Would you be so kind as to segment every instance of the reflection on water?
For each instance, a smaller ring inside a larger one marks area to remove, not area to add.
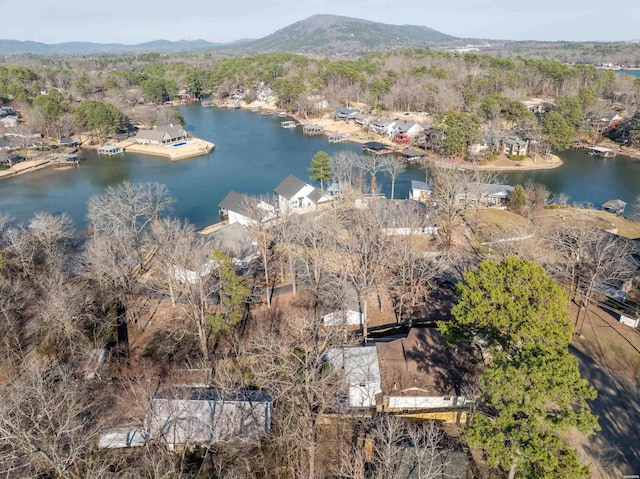
[[[290,173],[304,179],[309,177],[308,167],[312,156],[320,149],[331,153],[342,150],[350,150],[360,153],[360,146],[352,143],[328,144],[326,137],[307,137],[297,130],[280,128],[280,118],[235,110],[205,109],[196,104],[180,108],[191,131],[197,136],[217,144],[214,152],[199,158],[173,163],[165,159],[141,155],[129,154],[101,158],[92,151],[83,152],[85,159],[78,168],[61,171],[47,169],[0,182],[0,211],[9,213],[20,221],[26,221],[36,211],[67,212],[79,228],[84,225],[88,197],[103,192],[106,187],[127,179],[133,182],[158,182],[166,184],[175,201],[173,214],[187,218],[199,228],[218,220],[218,202],[231,190],[255,194],[271,192],[276,185]],[[510,184],[523,183],[528,178],[544,183],[553,192],[565,192],[573,202],[590,202],[596,205],[613,198],[620,198],[632,204],[639,190],[640,160],[621,157],[607,159],[592,157],[583,152],[562,153],[565,165],[558,169],[535,172],[506,173],[505,178]],[[396,198],[407,198],[411,179],[424,180],[424,172],[416,166],[411,166],[396,180]],[[381,175],[379,182],[385,194],[390,195],[390,181]]]

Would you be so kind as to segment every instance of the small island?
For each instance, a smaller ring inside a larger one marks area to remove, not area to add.
[[[177,161],[192,158],[210,153],[216,147],[213,143],[197,138],[190,136],[188,132],[180,125],[169,124],[169,125],[158,126],[154,129],[140,129],[134,137],[121,142],[116,145],[123,148],[127,153],[134,153],[145,154],[169,158],[172,161]]]

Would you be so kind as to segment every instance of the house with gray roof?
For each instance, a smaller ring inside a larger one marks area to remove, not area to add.
[[[389,124],[387,131],[390,138],[392,138],[398,133],[404,134],[409,136],[415,138],[421,133],[425,131],[425,128],[418,123],[414,121],[410,120],[398,120]]]
[[[228,395],[212,389],[201,390],[189,391],[185,395],[174,394],[170,397],[156,396],[153,400],[149,423],[150,435],[156,443],[164,441],[171,449],[182,446],[204,446],[216,443],[232,441],[254,442],[267,435],[270,430],[273,405],[273,399],[269,393],[259,390],[242,390]]]
[[[502,139],[502,152],[507,155],[518,156],[526,156],[528,153],[529,142],[516,137],[506,138]]]
[[[290,175],[273,190],[278,194],[278,207],[281,212],[296,210],[306,210],[321,203],[331,201],[331,197],[308,183],[292,175]]]
[[[159,126],[152,130],[140,129],[134,138],[137,144],[158,145],[166,145],[186,140],[189,136],[185,129],[180,125],[171,124],[167,125]]]
[[[368,126],[370,131],[380,135],[387,134],[387,130],[389,125],[394,121],[387,118],[381,118],[377,117],[379,118],[374,118],[370,120]]]
[[[269,221],[276,217],[275,207],[270,204],[255,197],[250,196],[246,194],[230,191],[219,204],[219,214],[222,221],[227,220],[229,224],[239,223],[243,226],[248,226],[259,222],[261,223]]]

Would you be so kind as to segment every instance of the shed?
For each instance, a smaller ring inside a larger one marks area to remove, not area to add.
[[[626,202],[619,199],[613,199],[615,200],[610,200],[606,202],[602,205],[602,210],[614,213],[618,215],[622,215],[626,206]]]

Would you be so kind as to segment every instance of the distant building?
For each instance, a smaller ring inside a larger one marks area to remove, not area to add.
[[[189,136],[185,129],[180,125],[169,124],[167,125],[159,126],[152,130],[139,129],[134,139],[135,139],[136,143],[152,145],[165,145],[174,143],[188,139]]]
[[[526,156],[529,151],[529,142],[525,140],[518,138],[506,138],[501,141],[502,147],[502,153],[507,155],[514,156]]]

